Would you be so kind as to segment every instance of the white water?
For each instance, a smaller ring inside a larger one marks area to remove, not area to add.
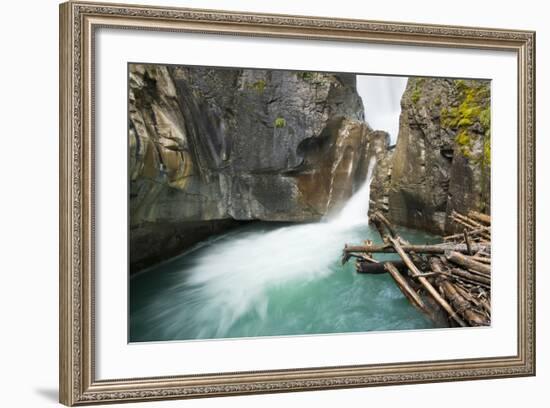
[[[222,235],[215,241],[207,241],[192,251],[134,280],[133,289],[139,291],[131,316],[133,337],[136,341],[260,336],[266,335],[321,333],[432,327],[431,323],[409,305],[395,286],[388,283],[383,275],[357,275],[349,264],[344,267],[339,262],[343,244],[378,237],[368,226],[370,187],[375,163],[374,158],[369,164],[365,182],[336,216],[323,222],[275,228],[259,224]],[[394,144],[398,133],[401,97],[408,78],[367,76],[357,75],[357,88],[365,107],[366,119],[373,128],[388,131]]]
[[[338,215],[331,223],[341,226],[354,225],[358,223],[363,223],[369,220],[367,216],[369,210],[370,194],[370,188],[372,180],[374,167],[376,163],[375,157],[372,157],[368,165],[367,174],[367,179],[357,192],[351,197]]]
[[[230,239],[223,239],[198,251],[190,257],[190,261],[178,270],[177,277],[168,292],[154,300],[147,311],[153,331],[166,333],[166,338],[198,338],[227,337],[236,326],[243,325],[246,316],[255,315],[258,319],[255,324],[257,332],[267,331],[268,317],[269,301],[281,308],[281,299],[273,294],[278,291],[285,293],[305,285],[314,285],[331,274],[343,271],[338,263],[343,245],[351,240],[367,238],[370,188],[375,162],[373,158],[368,166],[367,179],[336,216],[318,223],[295,225],[274,229],[237,234]],[[408,78],[357,75],[357,88],[365,107],[366,121],[374,128],[388,131],[393,142],[397,137],[400,109],[400,100]],[[341,302],[345,299],[334,298],[334,302]],[[311,288],[304,292],[313,295]],[[357,321],[365,321],[363,314]],[[285,318],[285,324],[293,324]],[[322,300],[314,298],[314,303]],[[343,316],[333,316],[339,320]],[[302,301],[311,302],[311,298]]]
[[[366,75],[357,75],[357,90],[363,101],[365,112],[365,119],[373,129],[387,131],[390,135],[391,143],[395,144],[397,139],[399,127],[399,118],[401,110],[400,101],[405,89],[408,77],[393,77]]]
[[[238,318],[254,309],[262,317],[266,314],[268,298],[266,291],[293,281],[303,283],[322,277],[334,272],[330,266],[339,259],[343,245],[350,239],[349,230],[355,226],[368,223],[368,215],[370,188],[375,161],[374,157],[369,164],[367,178],[362,187],[356,192],[337,216],[330,221],[284,227],[272,231],[251,233],[242,238],[238,238],[217,244],[197,259],[193,267],[185,272],[186,279],[173,289],[182,293],[182,300],[188,308],[201,304],[192,314],[186,313],[184,319],[194,319],[189,324],[211,330],[212,324],[217,326],[216,337],[222,337]],[[189,286],[193,286],[191,300]],[[159,305],[159,314],[164,307]]]

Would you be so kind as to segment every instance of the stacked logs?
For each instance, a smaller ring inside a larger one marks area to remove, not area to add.
[[[462,233],[445,236],[442,244],[422,245],[412,245],[399,236],[393,226],[383,214],[376,212],[370,217],[370,221],[378,231],[383,240],[383,244],[375,244],[368,239],[363,245],[345,246],[343,253],[342,263],[346,263],[351,257],[356,258],[356,269],[358,273],[389,273],[399,288],[412,305],[434,320],[443,315],[451,326],[486,326],[491,324],[491,220],[489,215],[471,211],[466,215],[455,212],[451,213],[451,220],[463,229]],[[400,261],[379,261],[374,258],[375,253],[393,253],[399,255]]]

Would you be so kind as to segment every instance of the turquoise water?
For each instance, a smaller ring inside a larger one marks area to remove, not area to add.
[[[411,306],[388,274],[370,275],[356,273],[353,260],[342,266],[340,261],[343,244],[358,244],[367,238],[381,243],[377,232],[365,222],[351,223],[341,221],[294,225],[285,225],[270,223],[254,223],[205,241],[180,256],[130,278],[130,313],[129,340],[133,342],[318,334],[434,328],[434,323]],[[438,238],[422,232],[401,228],[398,234],[413,243],[438,243]],[[377,255],[377,260],[390,259],[392,255]]]

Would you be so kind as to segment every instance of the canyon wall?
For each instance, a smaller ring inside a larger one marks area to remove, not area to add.
[[[490,214],[490,82],[481,80],[460,80],[429,78],[410,78],[401,101],[400,127],[396,146],[392,148],[386,143],[381,145],[387,152],[383,159],[384,167],[378,167],[373,182],[371,211],[383,210],[394,223],[440,234],[455,232],[458,228],[448,219],[453,210],[464,213],[474,210]]]
[[[130,186],[130,265],[132,273],[180,252],[194,243],[238,223],[253,220],[296,222],[314,221],[338,211],[365,179],[369,157],[374,151],[368,140],[380,138],[365,122],[362,102],[356,91],[355,75],[242,69],[230,69],[131,64],[129,71],[129,164]]]
[[[488,213],[490,209],[490,83],[486,81],[427,78],[410,78],[402,98],[398,140],[396,146],[390,146],[390,138],[385,131],[373,131],[364,120],[364,108],[356,89],[356,75],[245,69],[230,69],[131,64],[129,74],[130,269],[134,272],[181,252],[197,242],[241,223],[256,220],[286,222],[313,222],[336,213],[365,180],[370,157],[377,158],[371,188],[371,211],[381,210],[396,224],[442,234],[456,231],[449,218],[453,210],[466,213],[470,209]]]

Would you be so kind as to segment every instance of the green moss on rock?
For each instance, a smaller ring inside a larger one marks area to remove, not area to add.
[[[422,94],[422,89],[421,89],[425,82],[425,78],[416,78],[415,81],[414,85],[414,89],[411,95],[411,101],[412,101],[414,105],[416,105],[420,99]]]
[[[276,128],[284,128],[286,125],[286,121],[285,119],[281,117],[277,117],[274,122],[275,129]]]
[[[303,72],[299,72],[297,73],[297,77],[305,81],[313,81],[315,78],[315,73],[313,72],[305,71]]]
[[[491,162],[491,148],[490,137],[486,137],[484,140],[484,147],[483,164],[487,166],[490,166]]]
[[[419,89],[415,89],[412,94],[411,97],[412,102],[416,105],[420,98],[420,91]]]
[[[491,120],[490,111],[490,107],[488,106],[483,110],[482,110],[479,116],[479,119],[481,124],[485,129],[490,130],[490,118]]]
[[[262,79],[257,81],[247,86],[251,89],[253,89],[260,93],[263,93],[267,84],[265,80]]]
[[[462,154],[467,158],[479,160],[484,165],[490,165],[490,145],[490,89],[488,83],[475,81],[455,80],[455,86],[459,93],[459,105],[448,108],[443,108],[440,113],[440,123],[442,127],[449,128],[458,132],[455,140]],[[480,157],[473,157],[472,150],[474,143],[479,137],[483,138],[483,151]],[[474,130],[476,123],[481,127],[481,134],[478,129]]]
[[[468,131],[464,130],[458,133],[455,139],[455,141],[457,144],[463,156],[467,158],[471,158],[471,154],[470,147],[472,142],[471,137]]]

